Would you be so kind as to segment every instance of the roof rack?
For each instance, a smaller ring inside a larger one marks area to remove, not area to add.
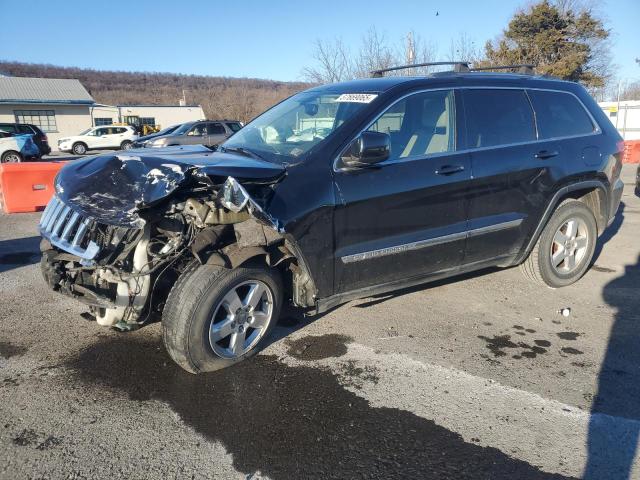
[[[455,62],[432,62],[413,64],[404,65],[392,67],[371,71],[370,73],[373,78],[378,78],[383,77],[384,73],[387,72],[413,68],[429,66],[452,65],[454,66],[453,72],[470,72],[469,62],[463,62],[457,61]]]
[[[477,67],[469,69],[471,72],[476,71],[504,70],[516,70],[517,68],[517,73],[529,75],[533,75],[534,71],[535,65],[529,64],[513,64],[515,65],[497,66]]]

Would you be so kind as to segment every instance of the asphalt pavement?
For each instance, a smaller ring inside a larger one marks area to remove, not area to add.
[[[0,215],[0,478],[79,478],[353,479],[357,478],[518,479],[543,478],[640,479],[637,445],[640,428],[640,199],[633,194],[634,166],[624,166],[623,176],[626,186],[618,216],[601,240],[592,269],[577,284],[556,291],[527,282],[518,268],[486,271],[377,297],[354,301],[320,316],[305,318],[293,311],[284,315],[267,349],[253,359],[226,370],[198,376],[187,374],[173,364],[162,347],[158,323],[130,333],[118,333],[87,320],[83,305],[48,290],[39,274],[36,226],[40,214]]]

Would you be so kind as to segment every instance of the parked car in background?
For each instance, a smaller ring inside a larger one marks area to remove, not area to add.
[[[0,163],[16,163],[28,160],[39,160],[41,156],[40,150],[34,141],[32,134],[17,134],[0,130]]]
[[[75,136],[62,138],[58,142],[58,149],[63,152],[71,152],[77,155],[82,155],[91,150],[111,149],[126,150],[133,147],[133,142],[137,140],[138,136],[134,128],[130,126],[111,126],[105,126],[93,127],[86,130]]]
[[[154,133],[139,137],[133,144],[133,148],[145,148],[150,141],[158,137],[165,136],[169,135],[176,131],[182,124],[177,124],[172,126],[171,126]]]
[[[161,147],[183,145],[204,145],[209,147],[213,147],[223,142],[236,132],[242,128],[242,123],[238,121],[226,120],[204,120],[202,121],[196,121],[183,124],[169,135],[160,136],[153,139],[146,144],[147,147]]]
[[[37,126],[31,124],[11,123],[0,123],[0,130],[18,135],[21,134],[29,134],[33,135],[33,141],[37,146],[41,155],[47,155],[51,153],[51,148],[49,144],[47,135]]]

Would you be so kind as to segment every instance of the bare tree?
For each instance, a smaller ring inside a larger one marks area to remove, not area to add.
[[[480,49],[476,44],[474,40],[468,36],[465,32],[461,32],[457,38],[452,38],[450,42],[449,50],[446,56],[448,61],[465,61],[473,63],[477,63],[480,62],[483,56]]]
[[[359,48],[355,53],[350,51],[340,39],[328,40],[316,40],[311,56],[315,61],[315,66],[303,68],[302,75],[306,80],[316,83],[328,83],[350,79],[369,77],[372,71],[383,69],[406,63],[422,63],[434,61],[437,54],[437,47],[432,43],[428,42],[414,32],[409,32],[408,38],[404,39],[395,46],[389,43],[384,34],[372,27],[363,35]],[[422,74],[430,72],[430,68],[416,68],[413,74]],[[411,49],[411,59],[407,59],[407,51]]]
[[[315,41],[313,51],[311,55],[317,64],[315,67],[307,67],[303,69],[302,74],[305,79],[313,83],[332,83],[342,81],[353,77],[351,57],[348,49],[344,44],[341,39],[334,39],[333,41],[321,40],[319,39]]]
[[[354,60],[351,74],[353,78],[361,78],[368,77],[372,71],[391,67],[398,64],[397,54],[389,46],[384,34],[379,33],[373,26],[362,36],[360,48]]]

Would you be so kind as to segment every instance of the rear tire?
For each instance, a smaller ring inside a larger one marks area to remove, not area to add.
[[[10,151],[10,150],[3,153],[1,158],[0,159],[0,163],[19,163],[24,161],[24,159],[20,153],[15,151]]]
[[[128,150],[132,148],[133,148],[133,142],[126,140],[122,142],[120,147],[122,151],[123,150]]]
[[[169,294],[162,318],[163,336],[165,347],[172,359],[187,372],[196,373],[219,370],[251,357],[263,348],[280,315],[283,288],[280,272],[265,265],[241,267],[230,269],[194,262],[180,276]],[[257,292],[255,303],[251,297],[251,292]],[[228,300],[235,296],[240,302]]]
[[[582,202],[575,200],[567,200],[558,207],[545,227],[529,256],[521,266],[522,271],[526,277],[538,283],[547,285],[551,288],[560,288],[574,283],[582,277],[589,268],[594,253],[597,240],[597,223],[592,211]]]
[[[84,143],[78,142],[73,144],[72,148],[72,152],[76,155],[83,155],[87,153],[87,147]]]

